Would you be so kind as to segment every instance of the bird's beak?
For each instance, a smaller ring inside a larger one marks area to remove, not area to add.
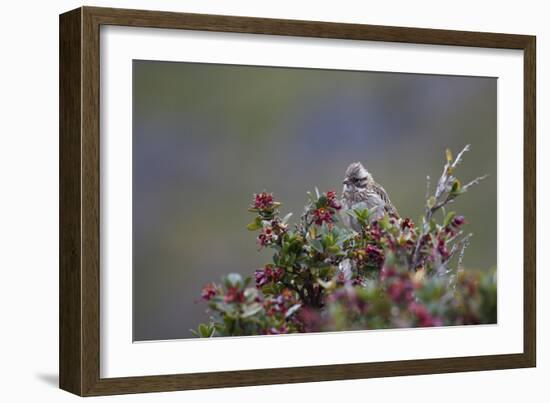
[[[349,185],[349,181],[346,179],[345,178],[342,182],[343,184],[348,185]]]

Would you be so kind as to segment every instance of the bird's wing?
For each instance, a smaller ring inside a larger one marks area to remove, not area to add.
[[[384,188],[379,184],[375,182],[373,184],[373,188],[374,192],[378,194],[385,204],[385,208],[388,213],[396,216],[399,217],[397,210],[390,200],[388,195]]]

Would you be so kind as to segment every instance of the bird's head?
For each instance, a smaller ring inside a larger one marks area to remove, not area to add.
[[[372,177],[370,173],[366,170],[360,162],[354,162],[348,166],[345,173],[345,177],[343,181],[344,187],[344,192],[349,191],[360,191],[365,189],[368,183],[372,181]]]

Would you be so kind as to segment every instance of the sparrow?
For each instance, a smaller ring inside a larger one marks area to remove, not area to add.
[[[375,182],[372,176],[364,167],[360,162],[354,162],[348,166],[345,173],[345,177],[343,181],[342,203],[344,212],[344,222],[354,230],[360,232],[361,228],[357,220],[346,214],[346,210],[360,209],[368,208],[371,212],[370,220],[380,220],[386,213],[392,216],[399,217],[397,210],[390,200],[388,194],[381,185]]]

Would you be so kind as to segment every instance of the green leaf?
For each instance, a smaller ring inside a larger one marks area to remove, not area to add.
[[[444,220],[443,226],[445,227],[449,225],[449,224],[456,214],[456,212],[452,211],[450,211],[446,216]]]
[[[287,311],[285,315],[285,319],[287,319],[293,315],[301,308],[301,304],[298,303],[290,307]]]
[[[384,215],[378,222],[380,226],[382,229],[386,229],[390,228],[389,216],[386,214],[384,214]]]
[[[288,221],[293,214],[294,213],[288,213],[282,220],[282,224],[287,224]]]
[[[325,289],[326,289],[330,290],[334,288],[336,284],[334,280],[326,281],[325,281],[321,279],[317,279],[317,283],[322,287]]]
[[[368,219],[370,212],[368,208],[355,208],[353,211],[355,215],[358,219]]]
[[[302,239],[297,237],[291,241],[288,249],[290,253],[291,252],[297,254],[301,252],[302,251],[303,243]]]
[[[289,253],[287,259],[287,265],[290,266],[294,265],[295,262],[297,257],[296,253]]]
[[[261,290],[264,295],[272,295],[276,293],[277,291],[277,289],[273,284],[269,283],[262,286]]]
[[[384,265],[390,267],[396,264],[396,257],[394,253],[390,251],[389,250],[386,254],[385,258]]]
[[[323,207],[327,205],[327,197],[325,195],[321,195],[318,199],[316,203],[316,207],[319,208]]]
[[[431,196],[427,201],[427,205],[430,209],[434,207],[436,203],[436,200],[434,196]]]
[[[453,156],[451,151],[450,149],[446,149],[446,158],[448,163],[449,161],[449,163],[453,160]]]
[[[310,242],[311,245],[317,252],[322,253],[323,253],[324,249],[322,243],[317,239],[312,239]]]
[[[210,328],[208,325],[204,324],[200,324],[198,328],[198,332],[200,336],[201,337],[206,338],[210,337],[213,329],[214,328],[210,329]]]
[[[229,304],[224,302],[217,302],[219,303],[215,303],[212,305],[213,309],[214,309],[220,312],[227,314],[232,311],[233,311],[233,307]]]
[[[225,283],[227,287],[241,287],[243,283],[242,277],[240,274],[236,273],[231,273],[227,275],[225,279]]]
[[[316,226],[314,226],[312,225],[309,229],[309,236],[311,239],[315,239],[317,236],[317,231]]]
[[[451,193],[459,193],[461,190],[461,183],[458,179],[454,179],[456,180],[454,181],[451,189]]]
[[[255,288],[251,287],[245,289],[244,294],[245,299],[249,302],[252,302],[256,300],[256,299],[259,295],[259,291],[254,287]]]
[[[255,315],[260,312],[263,308],[261,304],[257,303],[255,303],[248,305],[244,310],[242,316],[241,314],[241,318],[248,318]]]
[[[248,224],[246,227],[249,231],[255,231],[261,229],[263,226],[262,220],[260,216],[256,217],[254,221]]]

